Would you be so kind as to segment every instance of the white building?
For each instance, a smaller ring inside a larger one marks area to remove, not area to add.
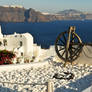
[[[46,50],[45,49],[41,49],[41,46],[37,46],[39,45],[33,43],[33,38],[31,34],[27,33],[20,34],[16,33],[9,35],[3,35],[1,31],[1,25],[0,28],[0,50],[4,50],[5,49],[9,51],[13,51],[16,55],[16,57],[13,61],[13,63],[19,62],[20,63],[24,63],[26,61],[30,61],[28,62],[33,61],[33,57],[34,58],[34,62],[42,61],[47,58],[48,58],[52,55],[54,55],[54,51],[55,51],[53,46],[50,48]]]
[[[7,7],[8,8],[10,7],[15,8],[23,8],[23,6],[19,5],[3,5],[3,7]]]
[[[27,58],[28,57],[32,58],[34,56],[33,53],[34,48],[35,48],[33,44],[33,38],[31,34],[27,33],[19,34],[15,33],[10,35],[3,35],[1,31],[1,25],[0,28],[0,48],[1,50],[5,49],[9,51],[13,51],[16,52],[17,57],[21,57],[22,56]]]
[[[1,25],[0,28],[0,39],[4,38],[3,37],[3,35],[1,31]]]

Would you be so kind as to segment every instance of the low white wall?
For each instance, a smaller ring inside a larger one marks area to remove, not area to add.
[[[9,71],[16,70],[20,69],[18,70],[30,68],[32,67],[36,68],[44,66],[48,66],[49,65],[49,61],[42,61],[40,62],[33,62],[25,64],[18,64],[4,65],[0,65],[0,72],[5,71]]]
[[[86,89],[83,91],[81,92],[92,92],[92,86],[90,86],[90,87]]]

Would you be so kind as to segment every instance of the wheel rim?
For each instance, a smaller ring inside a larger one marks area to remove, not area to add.
[[[83,45],[81,44],[82,42],[77,34],[73,33],[71,35],[70,42],[68,50],[68,56],[66,60],[66,55],[65,57],[66,53],[66,47],[68,36],[68,31],[64,31],[66,32],[62,32],[61,35],[60,33],[56,40],[55,44],[55,48],[56,52],[59,57],[60,58],[65,61],[67,61],[71,62],[77,59],[79,56],[82,50]]]

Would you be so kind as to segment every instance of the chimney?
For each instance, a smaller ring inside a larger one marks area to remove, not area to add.
[[[2,30],[1,29],[1,24],[0,26],[0,38],[3,38]]]

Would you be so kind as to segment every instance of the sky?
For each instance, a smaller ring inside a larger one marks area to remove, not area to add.
[[[88,12],[92,12],[92,0],[0,0],[0,6],[7,5],[22,5],[23,7],[29,9],[27,8],[32,8],[37,10],[38,11],[45,12],[54,13],[58,13],[56,12],[68,9],[76,9],[82,11]]]

